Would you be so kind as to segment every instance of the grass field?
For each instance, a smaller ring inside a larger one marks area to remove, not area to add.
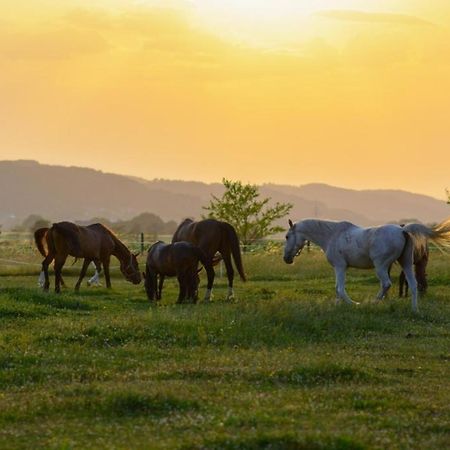
[[[246,255],[244,259],[249,282],[236,281],[236,303],[225,303],[225,279],[219,278],[213,304],[180,306],[174,304],[177,287],[172,279],[167,283],[161,307],[149,308],[142,286],[132,286],[115,275],[112,290],[82,287],[78,296],[69,289],[59,296],[42,293],[37,287],[38,266],[0,266],[0,449],[28,448],[67,449],[114,448],[121,449],[367,449],[450,449],[450,257],[433,253],[429,268],[429,293],[419,302],[420,314],[411,314],[410,300],[397,299],[395,283],[389,299],[378,305],[372,302],[379,285],[372,271],[349,271],[348,292],[362,304],[356,307],[335,306],[333,273],[320,252],[305,253],[293,266],[286,266],[277,252]],[[77,267],[67,270],[66,282],[73,287]],[[18,258],[14,251],[4,249],[2,258]],[[30,256],[25,260],[36,263],[40,258]]]

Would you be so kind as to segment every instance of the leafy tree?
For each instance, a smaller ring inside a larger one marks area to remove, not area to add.
[[[133,218],[128,221],[124,221],[117,224],[116,228],[122,232],[127,233],[138,233],[142,232],[147,233],[154,233],[159,234],[164,231],[165,224],[163,220],[158,216],[152,213],[145,212]]]
[[[447,200],[447,204],[450,204],[450,190],[448,189],[446,189]]]
[[[269,206],[270,198],[260,199],[260,195],[257,185],[245,184],[239,181],[231,181],[224,178],[222,181],[225,188],[225,192],[220,199],[213,195],[209,205],[202,208],[208,211],[207,217],[225,221],[231,224],[236,230],[241,242],[246,246],[254,241],[262,239],[270,235],[283,231],[282,227],[274,225],[275,221],[282,218],[288,214],[293,205],[288,203],[277,203],[273,206]]]
[[[48,227],[52,226],[51,225],[50,221],[37,214],[31,214],[26,218],[25,218],[21,225],[16,227],[15,226],[15,230],[20,231],[34,231],[39,228]]]

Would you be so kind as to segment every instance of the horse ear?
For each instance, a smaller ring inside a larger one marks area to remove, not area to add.
[[[292,227],[294,226],[292,221],[290,218],[288,221],[290,228],[294,228]]]

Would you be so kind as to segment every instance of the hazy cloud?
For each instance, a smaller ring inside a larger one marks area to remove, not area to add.
[[[102,36],[95,32],[88,32],[66,27],[52,30],[43,30],[15,32],[10,32],[6,31],[0,32],[0,56],[10,59],[63,59],[82,54],[93,54],[103,52],[109,48],[109,44]]]
[[[434,26],[433,23],[418,17],[403,14],[385,13],[371,13],[353,10],[329,10],[325,11],[322,11],[315,14],[316,16],[343,21],[360,22],[369,23],[392,24],[423,26]]]

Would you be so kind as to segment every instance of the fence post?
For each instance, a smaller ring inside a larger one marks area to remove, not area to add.
[[[141,232],[140,237],[140,242],[141,252],[144,252],[144,234],[145,233]]]

